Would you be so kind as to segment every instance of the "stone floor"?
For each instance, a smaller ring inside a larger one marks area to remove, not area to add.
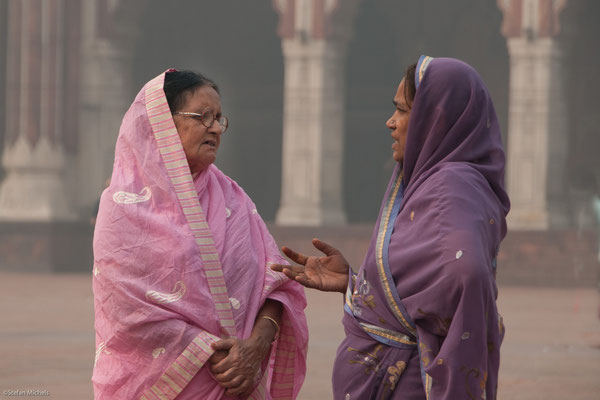
[[[0,272],[0,399],[10,398],[3,393],[8,390],[46,389],[52,399],[92,399],[90,378],[94,355],[93,308],[90,276],[82,274],[32,274]],[[599,299],[596,290],[575,288],[566,289],[504,286],[500,288],[499,307],[507,327],[507,335],[502,350],[502,364],[500,380],[499,399],[590,400],[600,399],[600,320],[598,316]],[[339,322],[341,318],[341,296],[310,291],[307,313],[311,333],[308,363],[308,375],[300,395],[301,399],[331,399],[330,379],[331,367],[336,348],[343,334]]]

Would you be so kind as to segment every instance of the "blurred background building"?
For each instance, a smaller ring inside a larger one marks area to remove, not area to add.
[[[409,1],[387,0],[177,0],[0,0],[0,236],[0,266],[17,263],[35,268],[41,264],[66,265],[88,253],[91,228],[88,223],[112,169],[115,142],[122,117],[143,84],[167,68],[194,69],[214,79],[220,85],[224,113],[230,118],[230,127],[221,144],[217,165],[244,187],[265,219],[281,226],[335,226],[373,223],[393,167],[390,135],[384,123],[393,111],[392,98],[406,67],[423,55],[457,57],[476,67],[491,91],[504,135],[508,161],[506,181],[512,203],[508,227],[515,232],[527,232],[527,242],[554,243],[558,253],[567,248],[583,246],[586,254],[595,252],[596,244],[586,232],[596,224],[590,203],[600,184],[600,117],[598,95],[600,91],[600,2],[593,0],[431,0]],[[514,254],[536,257],[537,252],[525,249]]]

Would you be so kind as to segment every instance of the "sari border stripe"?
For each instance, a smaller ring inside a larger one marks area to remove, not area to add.
[[[393,342],[392,346],[397,347],[401,347],[397,345],[407,345],[412,348],[416,348],[417,342],[411,339],[409,336],[382,328],[375,325],[359,322],[362,328],[368,333],[375,335]]]
[[[141,395],[140,399],[150,399],[155,398],[167,400],[171,400],[175,399],[193,378],[214,352],[209,345],[219,340],[219,338],[207,332],[202,331],[193,339],[187,347],[169,367],[165,371],[159,379]],[[180,372],[184,371],[186,376]]]
[[[217,249],[214,245],[214,241],[204,213],[201,207],[181,142],[173,137],[177,133],[163,88],[165,73],[163,73],[150,81],[145,90],[147,115],[160,153],[170,179],[191,231],[198,244],[206,270],[214,274],[214,279],[208,280],[210,290],[213,300],[217,303],[228,303],[218,313],[221,326],[225,335],[229,337],[236,337],[235,323],[224,279]],[[202,247],[198,241],[202,238],[211,238],[212,243],[206,239],[201,241]]]
[[[280,335],[276,343],[275,351],[274,364],[276,366],[273,370],[270,392],[273,400],[285,399],[289,399],[293,398],[294,384],[293,380],[295,373],[296,353],[295,349],[296,345],[296,341],[295,334],[288,316],[284,315],[282,321]],[[290,369],[295,372],[290,373]]]
[[[352,271],[350,271],[349,276],[349,281],[347,287],[347,289],[345,295],[345,300],[344,309],[346,309],[351,313],[349,314],[353,315],[352,295],[354,288],[353,275]]]
[[[421,55],[417,64],[415,76],[415,85],[417,89],[422,80],[426,70],[430,63],[434,58],[433,58],[429,56]]]
[[[398,169],[396,172],[396,179],[383,210],[381,221],[377,235],[376,246],[376,261],[384,293],[391,310],[398,320],[411,335],[416,336],[416,328],[410,317],[402,304],[394,285],[392,289],[393,278],[389,269],[389,261],[387,255],[387,247],[388,247],[395,220],[399,210],[401,202],[401,196],[397,196],[401,189],[403,176],[402,170]]]

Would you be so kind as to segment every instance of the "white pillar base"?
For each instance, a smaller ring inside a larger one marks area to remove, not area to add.
[[[45,222],[61,220],[76,220],[76,215],[71,212],[70,204],[64,184],[62,173],[64,166],[64,158],[60,148],[51,145],[47,137],[42,136],[36,146],[32,148],[23,135],[19,135],[16,143],[5,148],[3,156],[3,164],[7,172],[6,177],[0,186],[0,220],[9,221],[34,222]]]
[[[533,41],[521,37],[508,40],[511,69],[510,73],[509,122],[507,161],[507,187],[512,205],[508,218],[509,229],[538,230],[546,230],[552,228],[565,228],[570,224],[565,202],[564,183],[564,172],[566,167],[567,145],[566,108],[564,102],[564,89],[561,83],[563,57],[557,42],[549,38],[540,38]]]
[[[277,225],[300,226],[321,226],[344,225],[346,222],[346,218],[344,213],[340,208],[332,209],[319,208],[312,206],[304,206],[300,205],[286,204],[279,209],[276,216]]]
[[[524,230],[546,230],[550,227],[549,222],[548,213],[544,210],[535,210],[531,209],[529,210],[522,208],[512,208],[507,217],[507,225],[509,229]]]

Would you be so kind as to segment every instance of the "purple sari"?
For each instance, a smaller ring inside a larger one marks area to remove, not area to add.
[[[404,167],[397,166],[386,193],[368,252],[359,272],[349,282],[343,322],[347,336],[338,349],[333,375],[334,397],[339,399],[496,399],[500,346],[505,330],[496,307],[495,261],[500,243],[506,232],[505,217],[509,208],[509,201],[503,186],[505,164],[499,127],[490,96],[477,72],[465,63],[452,59],[420,57],[415,77],[417,88],[408,129]]]

